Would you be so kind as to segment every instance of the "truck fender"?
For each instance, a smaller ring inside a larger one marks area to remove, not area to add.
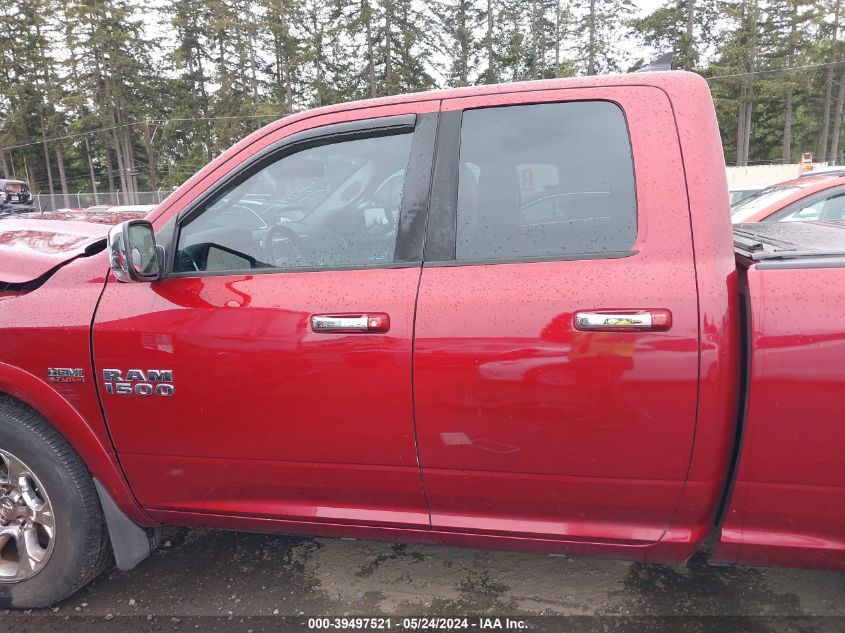
[[[21,401],[39,413],[60,432],[81,458],[100,488],[107,492],[110,500],[127,518],[140,527],[154,527],[158,525],[140,507],[134,497],[123,474],[117,458],[110,445],[106,446],[78,411],[46,382],[24,370],[5,363],[0,363],[0,391]]]

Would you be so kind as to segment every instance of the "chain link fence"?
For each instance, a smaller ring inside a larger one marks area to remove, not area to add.
[[[45,194],[41,193],[33,194],[32,204],[38,212],[46,212],[64,208],[85,208],[96,206],[145,205],[156,205],[163,201],[170,192],[163,189],[155,191],[134,192],[130,194],[121,191],[92,193],[80,192],[66,195],[62,194]]]

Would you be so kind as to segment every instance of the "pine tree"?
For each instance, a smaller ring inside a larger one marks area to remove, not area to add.
[[[723,122],[723,129],[735,130],[734,136],[723,134],[723,144],[726,150],[732,146],[735,152],[735,165],[746,165],[749,161],[751,133],[758,66],[758,34],[760,15],[759,0],[731,0],[723,5],[724,15],[730,22],[728,32],[718,49],[716,58],[709,68],[709,74],[729,76],[730,81],[719,81],[714,87],[717,109]]]
[[[717,23],[718,13],[716,0],[670,0],[651,13],[633,22],[634,33],[643,44],[651,49],[652,54],[667,52],[673,52],[673,67],[688,70],[695,70],[700,68],[704,51],[714,44],[713,25]]]
[[[800,34],[806,32],[807,22],[813,17],[812,4],[809,0],[772,0],[767,9],[764,21],[761,25],[761,52],[769,66],[788,69],[795,67],[804,56],[804,48]],[[783,95],[783,120],[781,161],[791,162],[794,116],[794,93],[800,86],[800,75],[790,69],[769,75],[764,75],[767,89]]]
[[[48,44],[47,39],[46,18],[50,15],[49,9],[37,0],[22,0],[15,5],[5,6],[0,10],[0,72],[3,100],[6,105],[3,120],[3,133],[1,138],[8,144],[23,146],[9,152],[4,169],[10,175],[28,180],[37,191],[43,183],[39,179],[39,165],[50,166],[53,159],[49,144],[34,145],[39,140],[45,140],[51,131],[50,125],[56,126],[60,123],[46,96],[47,84],[54,72],[53,61],[46,53]],[[52,193],[54,182],[50,176],[46,182]]]
[[[840,21],[843,17],[841,13],[843,7],[840,0],[835,0],[833,8],[833,21],[829,31],[828,66],[824,97],[822,108],[822,121],[818,147],[817,158],[821,163],[827,159],[827,146],[830,127],[830,115],[834,77],[834,63],[841,58],[839,40]],[[845,68],[843,68],[843,80],[845,80]],[[823,10],[820,14],[825,15]]]
[[[269,119],[317,105],[432,88],[610,72],[641,65],[656,52],[673,51],[676,66],[710,76],[726,154],[731,163],[796,160],[800,152],[813,151],[817,159],[839,159],[845,110],[845,44],[841,35],[843,0],[664,0],[658,8],[633,20],[633,0],[164,0],[151,6],[138,0],[17,0],[0,4],[0,174],[28,178],[36,190],[61,191],[67,198],[77,186],[133,193],[159,180],[167,187],[182,182],[206,162]],[[630,37],[645,49],[638,59],[627,60],[631,47],[619,44]],[[149,137],[153,164],[149,164],[145,141]],[[160,25],[171,33],[158,41]]]
[[[450,54],[446,76],[446,84],[450,86],[469,86],[473,81],[473,70],[477,67],[480,50],[480,42],[475,36],[475,28],[484,13],[477,8],[475,0],[442,0],[433,2],[432,6],[438,30],[442,35],[445,50]]]
[[[526,14],[526,3],[520,0],[499,0],[499,9],[497,17],[497,23],[494,27],[494,37],[498,66],[496,76],[498,81],[518,81],[525,78],[524,71],[527,15]]]
[[[617,45],[620,33],[626,29],[633,16],[635,9],[632,0],[573,0],[573,23],[576,57],[584,72],[589,75],[620,71],[622,54]]]
[[[98,114],[100,128],[106,130],[101,137],[107,145],[107,166],[111,172],[111,156],[116,158],[121,190],[127,193],[129,200],[134,202],[138,186],[139,171],[136,156],[141,153],[142,144],[135,125],[144,118],[146,108],[158,99],[156,75],[150,53],[156,42],[144,33],[141,21],[137,18],[139,7],[133,0],[68,0],[64,5],[64,18],[75,25],[77,58],[80,85],[78,89],[91,96],[93,107]]]

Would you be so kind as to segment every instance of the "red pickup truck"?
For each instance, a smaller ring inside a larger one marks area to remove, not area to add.
[[[0,599],[8,607],[49,605],[82,587],[114,557],[121,569],[132,568],[156,546],[158,527],[165,524],[513,549],[681,564],[696,555],[717,563],[845,568],[845,231],[835,223],[740,225],[732,232],[720,137],[707,84],[693,73],[650,73],[466,88],[332,106],[287,117],[250,135],[196,174],[147,217],[116,226],[19,218],[0,223]]]

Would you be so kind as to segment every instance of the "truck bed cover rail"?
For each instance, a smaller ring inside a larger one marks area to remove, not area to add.
[[[802,264],[810,267],[825,266],[845,266],[845,222],[837,221],[817,221],[813,222],[767,222],[735,225],[733,229],[734,235],[734,249],[737,254],[756,262],[765,263],[766,267],[775,267],[777,262],[789,262],[789,267],[794,267],[800,259]]]

